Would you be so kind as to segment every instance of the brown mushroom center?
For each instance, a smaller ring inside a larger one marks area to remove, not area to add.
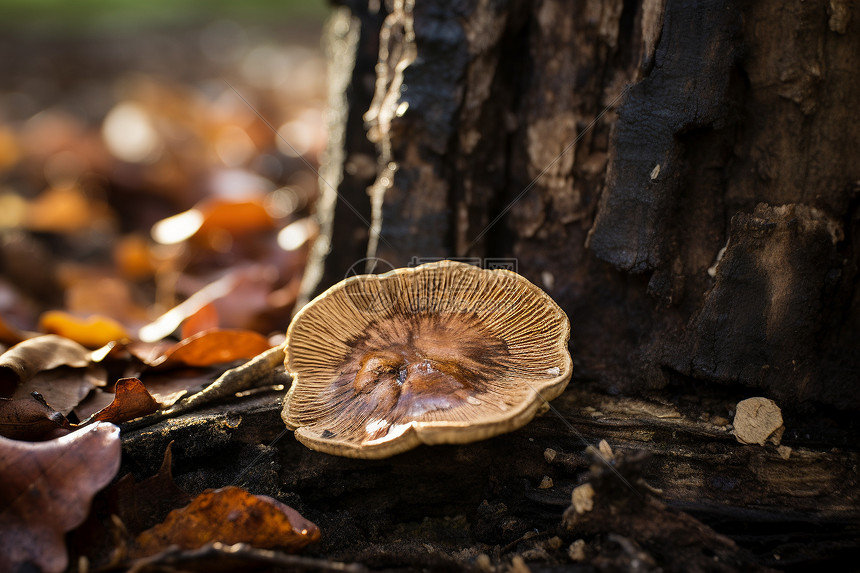
[[[474,316],[456,314],[447,316],[429,315],[415,315],[404,324],[380,321],[369,326],[362,337],[350,342],[351,350],[340,367],[340,376],[333,380],[329,390],[332,402],[342,404],[341,415],[350,420],[350,432],[362,433],[367,441],[385,437],[395,427],[402,428],[411,421],[431,419],[450,411],[461,410],[463,419],[474,415],[478,406],[500,409],[507,407],[495,398],[485,397],[490,380],[498,380],[509,366],[509,353],[505,342],[482,327]]]
[[[419,355],[414,347],[400,346],[383,351],[371,351],[363,356],[353,384],[355,390],[359,393],[385,392],[391,401],[395,400],[407,415],[416,416],[435,410],[441,410],[453,408],[475,394],[477,389],[475,385],[477,374],[453,362]]]

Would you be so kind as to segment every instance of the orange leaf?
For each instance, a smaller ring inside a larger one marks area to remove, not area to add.
[[[183,340],[189,338],[198,333],[217,328],[219,324],[218,312],[212,303],[208,303],[202,307],[184,321],[182,325],[181,336]]]
[[[103,421],[115,423],[120,423],[152,413],[159,409],[159,405],[139,380],[135,378],[122,378],[116,383],[115,397],[111,404],[93,416],[92,421]]]
[[[36,568],[48,573],[59,573],[66,568],[68,560],[64,537],[66,532],[81,524],[87,516],[93,496],[113,478],[119,468],[121,449],[118,427],[105,423],[98,423],[51,441],[35,443],[19,442],[0,437],[0,571],[13,571]]]
[[[227,544],[246,543],[259,548],[282,548],[296,553],[310,543],[319,539],[320,532],[317,526],[304,518],[295,510],[269,497],[253,495],[238,487],[230,486],[216,490],[206,490],[184,508],[172,511],[164,522],[140,534],[131,553],[132,559],[156,554],[175,544],[183,549],[194,549],[216,541]]]
[[[218,198],[213,198],[201,202],[198,207],[204,216],[203,221],[197,233],[204,236],[223,230],[235,235],[240,235],[255,231],[273,229],[274,225],[273,219],[260,200],[254,200],[239,202],[226,200]]]
[[[42,331],[63,336],[90,348],[98,348],[106,345],[111,342],[129,338],[128,334],[122,325],[112,319],[94,314],[86,319],[82,319],[65,312],[55,310],[46,312],[40,318],[39,327]]]
[[[204,367],[216,364],[230,362],[240,359],[249,359],[269,349],[270,345],[267,339],[257,332],[241,330],[209,330],[195,335],[178,343],[166,351],[163,356],[151,363],[151,365],[165,368],[183,365],[197,367]]]

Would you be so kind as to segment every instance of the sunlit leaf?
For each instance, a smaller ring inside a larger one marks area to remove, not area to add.
[[[152,366],[163,368],[178,366],[189,366],[202,367],[244,359],[249,359],[269,349],[270,345],[265,337],[256,332],[241,330],[211,330],[200,333],[178,343],[171,348],[159,359],[153,362]]]
[[[305,218],[293,222],[286,226],[279,232],[277,240],[280,247],[285,250],[290,251],[294,251],[311,242],[315,239],[319,231],[319,226],[312,218]]]
[[[119,423],[149,414],[159,409],[159,405],[139,380],[135,378],[124,378],[117,381],[114,399],[109,406],[98,412],[93,416],[92,420]]]
[[[214,305],[210,303],[204,306],[185,320],[182,325],[181,336],[183,340],[205,331],[217,328],[219,324],[219,320],[218,313]]]
[[[156,554],[174,545],[184,549],[194,549],[217,540],[226,544],[245,543],[262,548],[280,548],[294,552],[319,539],[319,529],[293,509],[271,498],[253,495],[242,489],[230,486],[217,490],[207,490],[192,501],[190,505],[170,513],[164,522],[140,534],[130,557],[137,558]]]
[[[145,342],[156,342],[170,335],[182,322],[208,304],[224,296],[233,290],[240,278],[240,273],[230,273],[210,283],[173,308],[139,330],[138,337]]]
[[[203,214],[204,218],[197,233],[203,235],[221,230],[227,231],[233,235],[239,235],[249,232],[274,228],[274,222],[265,207],[261,196],[259,200],[235,202],[221,199],[211,199],[204,202],[199,207]]]
[[[40,317],[39,329],[50,334],[56,334],[72,340],[90,348],[96,348],[104,346],[111,342],[129,338],[129,334],[121,324],[114,320],[104,316],[94,315],[84,319],[72,315],[63,311],[56,310],[46,312]]]

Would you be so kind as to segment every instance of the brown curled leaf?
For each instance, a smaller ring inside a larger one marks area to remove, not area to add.
[[[161,357],[150,363],[151,366],[162,368],[181,366],[204,367],[241,359],[250,359],[267,350],[271,347],[267,339],[257,332],[244,330],[229,330],[225,329],[202,332],[178,343],[166,351]]]
[[[147,415],[159,409],[159,404],[150,394],[138,378],[124,378],[117,381],[114,400],[105,408],[93,415],[92,421],[112,422],[117,424],[143,416]]]
[[[0,571],[11,571],[39,569],[47,573],[59,573],[67,567],[68,559],[65,544],[65,533],[81,524],[87,516],[93,496],[113,478],[119,468],[121,449],[118,427],[105,423],[98,423],[50,441],[37,443],[23,442],[0,438]]]
[[[29,380],[38,373],[63,366],[82,368],[88,366],[90,361],[90,351],[83,346],[69,339],[49,334],[25,340],[9,349],[0,356],[0,396],[9,397],[18,385]]]
[[[107,374],[104,368],[97,366],[93,366],[89,368],[79,368],[61,367],[40,372],[27,381],[18,386],[12,396],[13,399],[23,399],[35,393],[39,394],[50,406],[66,416],[77,407],[88,395],[94,389],[106,384]]]
[[[29,396],[19,400],[0,398],[0,435],[10,439],[34,441],[41,440],[60,429],[69,429],[69,422],[64,416],[43,402]]]
[[[172,511],[164,522],[140,534],[130,553],[131,558],[140,558],[157,554],[174,545],[182,549],[194,549],[216,541],[226,544],[246,543],[259,548],[280,548],[294,553],[320,538],[320,532],[317,526],[304,518],[295,510],[269,497],[253,495],[238,487],[230,486],[216,490],[206,490],[184,508]]]

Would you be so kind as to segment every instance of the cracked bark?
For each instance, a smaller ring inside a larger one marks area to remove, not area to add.
[[[573,350],[579,374],[623,391],[659,388],[671,383],[739,383],[786,402],[810,400],[852,410],[860,406],[854,373],[860,365],[854,349],[860,321],[857,228],[860,164],[853,159],[858,142],[860,82],[852,71],[860,66],[857,6],[848,2],[810,2],[786,8],[776,0],[749,5],[726,0],[689,3],[680,1],[460,0],[425,2],[394,0],[371,10],[365,2],[344,2],[336,16],[356,39],[350,50],[364,58],[348,71],[338,57],[334,84],[352,94],[333,138],[328,169],[340,195],[367,215],[370,230],[331,197],[319,208],[331,231],[319,249],[305,291],[308,296],[337,282],[365,254],[385,260],[380,271],[429,257],[516,257],[520,272],[549,292],[574,319]],[[750,267],[715,264],[726,244],[730,261],[748,260]],[[746,274],[768,288],[746,289]],[[762,230],[740,222],[764,217]],[[363,179],[356,179],[356,157],[362,157]],[[772,226],[797,229],[788,233],[766,231]],[[343,106],[339,90],[333,90],[333,104]]]

